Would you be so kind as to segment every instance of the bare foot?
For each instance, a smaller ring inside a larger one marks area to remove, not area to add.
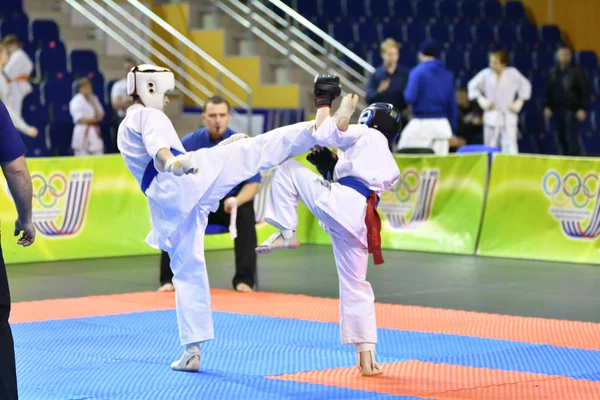
[[[175,291],[175,289],[172,283],[168,283],[161,285],[158,290],[160,292],[171,292]]]
[[[374,351],[365,351],[357,353],[357,357],[358,367],[360,372],[362,376],[372,376],[380,374],[381,370],[379,366],[376,362],[374,356]]]
[[[245,283],[240,283],[236,285],[235,290],[239,292],[250,293],[248,292],[253,292],[253,290],[250,286]]]

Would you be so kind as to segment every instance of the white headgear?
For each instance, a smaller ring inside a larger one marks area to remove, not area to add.
[[[142,64],[131,69],[127,76],[127,94],[131,96],[138,95],[145,106],[161,110],[163,106],[163,101],[165,93],[174,89],[174,75],[169,69],[147,64]]]

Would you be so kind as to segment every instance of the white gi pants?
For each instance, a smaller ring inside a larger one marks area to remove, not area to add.
[[[341,340],[343,344],[368,343],[377,343],[377,334],[374,295],[371,285],[366,279],[369,255],[368,250],[359,240],[335,220],[315,205],[316,200],[331,189],[329,183],[295,160],[289,160],[279,166],[273,174],[271,190],[266,203],[265,222],[282,230],[287,229],[296,230],[298,224],[297,207],[299,198],[324,227],[326,232],[330,235],[339,279]],[[358,214],[356,218],[363,218]]]
[[[22,117],[22,106],[24,99],[28,94],[32,92],[32,88],[30,82],[13,82],[9,84],[9,90],[6,102],[15,113]]]
[[[223,162],[225,166],[210,187],[203,195],[196,205],[167,241],[161,239],[160,248],[168,252],[171,259],[170,266],[174,275],[173,282],[175,289],[178,324],[181,344],[185,345],[214,339],[214,335],[209,286],[204,254],[204,236],[209,214],[223,197],[234,187],[255,175],[260,171],[273,168],[289,158],[308,152],[315,144],[313,134],[305,128],[308,124],[297,124],[277,129],[255,137],[242,140],[223,146],[191,152],[194,163],[200,169],[197,177],[202,177],[203,169],[212,165],[217,169]],[[190,185],[184,188],[190,191],[190,196],[199,189]]]
[[[499,147],[502,153],[511,154],[519,154],[518,145],[518,130],[516,126],[498,126],[484,125],[484,144],[488,146]]]
[[[402,132],[398,147],[399,149],[408,148],[429,148],[433,150],[436,155],[448,155],[449,151],[449,140],[452,136],[452,130],[450,124],[446,118],[434,118],[426,119],[412,118]]]

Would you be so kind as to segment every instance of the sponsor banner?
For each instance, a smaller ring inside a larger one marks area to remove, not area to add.
[[[137,183],[124,164],[120,155],[106,155],[101,157],[31,158],[28,162],[33,188],[33,218],[37,233],[36,240],[33,246],[25,248],[16,245],[16,239],[13,235],[16,212],[4,176],[0,174],[0,215],[2,234],[2,244],[5,260],[11,263],[154,254],[158,253],[144,242],[151,229],[147,199],[142,193]],[[273,170],[264,172],[261,187],[254,203],[257,220],[258,244],[277,230],[262,221],[265,209],[265,200],[269,190]],[[306,244],[315,219],[301,202],[298,209],[299,217],[298,237]],[[206,235],[205,249],[210,250],[234,248],[229,233]],[[297,159],[308,165],[303,156]]]
[[[406,155],[396,156],[401,178],[394,188],[382,196],[378,209],[383,223],[382,234],[383,248],[390,249],[424,251],[463,254],[473,254],[475,251],[485,196],[488,161],[487,154],[475,154],[474,155],[426,156]],[[311,242],[323,244],[330,243],[328,235],[321,229],[315,228],[311,237]]]
[[[600,189],[599,184],[600,160],[595,159],[540,156],[520,156],[497,155],[493,164],[488,196],[478,253],[487,256],[507,257],[600,264]]]
[[[149,213],[146,199],[135,180],[128,171],[119,155],[109,155],[101,157],[81,158],[77,157],[36,159],[27,159],[33,187],[33,218],[37,233],[35,244],[27,248],[18,247],[13,233],[16,211],[3,175],[0,179],[2,187],[0,191],[0,214],[2,234],[2,247],[6,261],[11,263],[150,254],[156,253],[143,242],[150,229]]]

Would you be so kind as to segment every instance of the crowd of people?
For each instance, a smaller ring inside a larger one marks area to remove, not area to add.
[[[393,104],[401,113],[405,127],[397,147],[399,152],[430,152],[443,155],[469,144],[482,144],[505,153],[518,154],[519,115],[525,103],[532,98],[532,85],[516,68],[510,66],[507,54],[503,51],[490,52],[489,66],[472,77],[467,86],[455,88],[455,79],[439,59],[440,44],[433,40],[426,40],[419,47],[419,64],[410,71],[399,63],[400,45],[393,39],[387,39],[381,43],[380,51],[383,62],[369,78],[366,90],[368,102],[383,102]],[[579,126],[587,117],[586,111],[591,101],[591,90],[584,70],[572,62],[572,50],[562,44],[556,52],[557,64],[550,72],[544,95],[544,117],[548,120],[554,117],[557,123],[558,139],[562,154],[575,156],[583,154],[579,142]]]

